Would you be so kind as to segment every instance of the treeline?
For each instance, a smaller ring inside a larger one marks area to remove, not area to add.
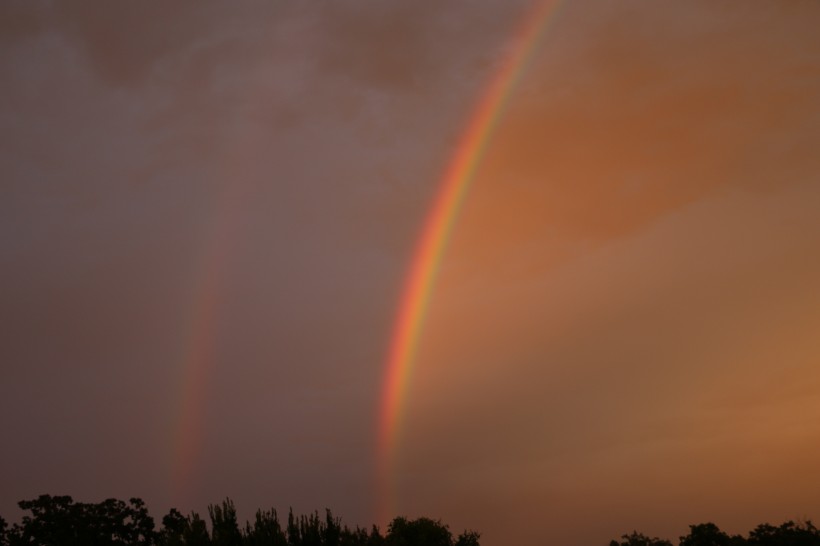
[[[690,525],[690,533],[679,538],[679,546],[820,546],[820,531],[809,521],[802,523],[789,521],[778,526],[773,526],[769,524],[761,524],[748,533],[747,537],[739,535],[730,535],[720,530],[718,526],[712,523]],[[672,542],[666,539],[652,538],[640,533],[634,532],[629,535],[623,535],[620,540],[612,540],[609,546],[672,546]]]
[[[18,502],[20,508],[29,513],[11,527],[0,516],[0,546],[382,546],[479,546],[479,534],[469,530],[454,538],[446,524],[428,518],[408,519],[398,516],[389,525],[385,536],[374,524],[369,530],[358,527],[352,529],[345,525],[327,509],[322,517],[317,513],[295,516],[290,509],[286,521],[280,521],[275,509],[257,511],[253,520],[240,526],[234,504],[230,499],[208,507],[208,522],[195,512],[185,515],[173,508],[162,518],[161,527],[157,528],[143,501],[135,497],[126,502],[116,499],[108,499],[99,503],[75,503],[70,496],[41,495],[38,499]]]
[[[350,528],[328,510],[321,516],[318,512],[297,516],[290,510],[285,521],[281,522],[275,509],[257,511],[253,520],[240,525],[234,504],[230,499],[208,507],[207,521],[195,512],[185,515],[173,508],[162,519],[158,528],[141,499],[133,498],[126,502],[116,499],[108,499],[99,503],[75,503],[71,497],[42,495],[36,499],[17,503],[25,513],[20,522],[11,526],[0,516],[0,546],[436,546],[479,546],[479,533],[466,531],[455,537],[441,521],[427,518],[409,519],[397,516],[388,526],[385,535],[375,525],[368,529]],[[688,534],[679,538],[678,546],[820,546],[820,531],[809,521],[798,523],[789,521],[778,526],[763,524],[756,527],[745,536],[727,534],[712,523],[692,525]],[[634,532],[610,542],[608,546],[673,546],[671,541]]]

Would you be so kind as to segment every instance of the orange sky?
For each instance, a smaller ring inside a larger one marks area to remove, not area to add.
[[[628,526],[676,539],[691,522],[713,520],[737,533],[760,521],[813,516],[819,508],[813,495],[820,481],[820,366],[820,293],[814,285],[820,274],[820,211],[817,48],[809,45],[809,22],[770,7],[741,14],[704,5],[661,9],[634,3],[592,14],[570,5],[513,102],[465,205],[434,297],[409,406],[405,486],[409,505],[422,510],[429,501],[426,483],[416,486],[419,476],[438,474],[441,511],[462,509],[504,529],[542,524],[548,537],[570,544],[579,528],[598,529],[628,521]]]
[[[0,432],[15,440],[0,450],[0,514],[13,521],[16,501],[48,492],[88,501],[141,495],[159,520],[170,505],[188,512],[230,495],[244,514],[263,506],[306,511],[329,506],[348,523],[369,525],[376,517],[376,429],[387,348],[403,280],[431,198],[472,108],[501,59],[530,1],[386,2],[371,0],[333,3],[99,2],[60,4],[10,1],[0,7],[0,367]],[[820,5],[813,1],[725,3],[721,2],[566,1],[510,100],[461,211],[435,287],[411,382],[395,468],[397,508],[407,516],[427,515],[483,532],[483,545],[602,544],[633,529],[674,540],[692,523],[713,521],[730,532],[744,532],[760,522],[820,516],[820,289],[820,79]],[[198,398],[186,436],[186,485],[177,489],[180,404]],[[207,332],[195,331],[202,307],[209,309]],[[190,369],[203,370],[193,394]]]

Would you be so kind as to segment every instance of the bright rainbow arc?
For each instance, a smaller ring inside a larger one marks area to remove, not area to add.
[[[495,128],[518,81],[525,70],[561,1],[557,0],[539,0],[526,17],[520,29],[515,35],[509,56],[492,79],[472,115],[441,181],[440,187],[426,221],[412,261],[403,292],[388,354],[381,406],[378,440],[379,484],[381,488],[380,520],[385,522],[393,509],[391,497],[393,464],[398,447],[398,434],[412,370],[425,316],[429,304],[438,270],[461,205]]]

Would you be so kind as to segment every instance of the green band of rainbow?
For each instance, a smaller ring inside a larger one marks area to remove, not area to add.
[[[386,375],[383,386],[378,439],[378,452],[381,520],[386,521],[393,509],[393,464],[399,445],[399,432],[411,374],[424,319],[439,266],[462,202],[507,101],[556,13],[561,0],[537,0],[533,8],[529,10],[520,29],[515,35],[509,56],[491,80],[472,115],[453,156],[447,167],[414,254],[401,299],[386,363]]]

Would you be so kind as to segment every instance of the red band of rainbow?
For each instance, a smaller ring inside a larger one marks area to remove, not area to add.
[[[440,187],[424,226],[413,257],[401,299],[386,363],[387,372],[383,385],[378,438],[378,452],[380,499],[379,518],[386,522],[393,509],[393,465],[399,446],[399,432],[412,369],[425,315],[441,260],[466,192],[512,91],[529,63],[560,4],[560,0],[537,0],[533,8],[528,11],[519,31],[515,34],[509,56],[491,80],[472,115],[441,180]]]

